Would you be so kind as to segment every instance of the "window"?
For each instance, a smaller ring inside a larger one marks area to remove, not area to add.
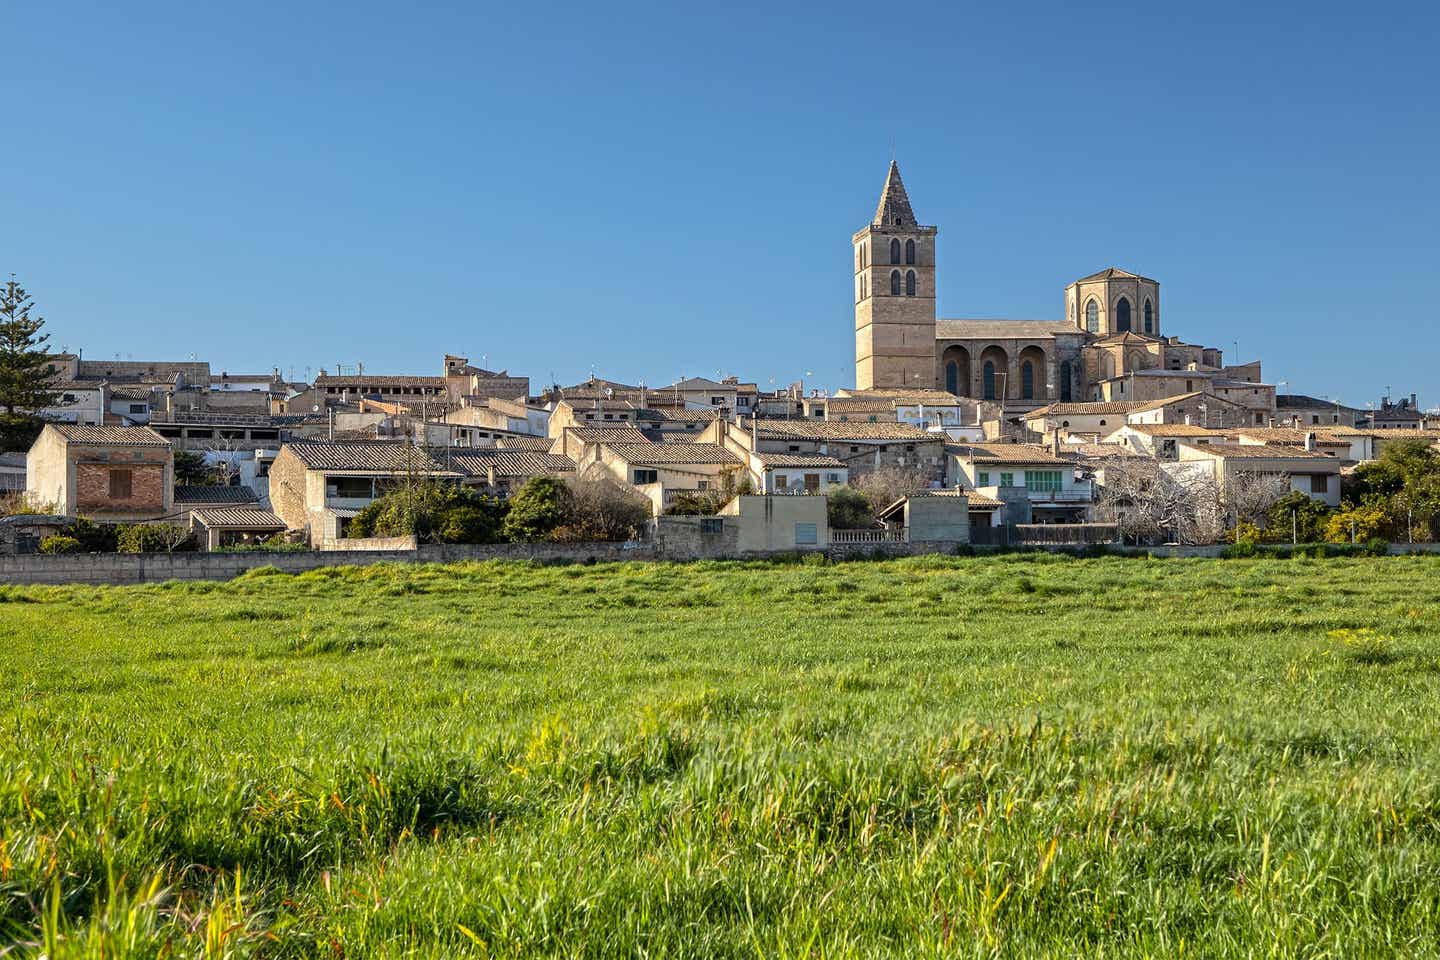
[[[917,274],[912,270],[906,273],[905,283],[907,296],[915,296],[917,293]]]
[[[1000,472],[1000,486],[1014,486],[1014,477],[1013,473],[1007,472]]]
[[[710,405],[715,406],[725,405],[725,397],[721,396],[710,396]]]
[[[1151,302],[1147,299],[1144,304],[1143,311],[1143,327],[1144,333],[1149,334],[1153,333],[1153,312]]]
[[[608,413],[603,415],[603,420],[613,420],[613,415]]]
[[[1027,360],[1021,364],[1021,387],[1022,399],[1031,401],[1034,397],[1034,371],[1032,362]]]
[[[860,449],[858,445],[851,445],[849,449],[851,454],[858,453]]]
[[[637,485],[656,483],[658,480],[658,472],[654,469],[642,469],[638,468],[633,470],[633,483]]]
[[[1059,369],[1060,385],[1060,402],[1072,402],[1072,367],[1070,361],[1066,360],[1061,362]]]
[[[1311,476],[1310,489],[1312,493],[1328,493],[1329,489],[1329,475],[1323,474]]]
[[[723,519],[718,517],[700,518],[699,531],[702,535],[719,535],[723,534]]]
[[[702,492],[710,490],[710,481],[706,480],[701,480],[697,482],[697,489]]]
[[[1127,298],[1123,297],[1116,303],[1116,324],[1115,328],[1117,332],[1127,332],[1131,330],[1131,305]]]
[[[838,473],[831,473],[827,475],[827,482],[831,484],[838,484],[842,483],[842,476]]]
[[[817,473],[806,473],[804,476],[804,486],[807,491],[818,491],[820,487],[820,475]]]
[[[148,409],[148,405],[143,403],[133,403],[129,405],[129,412],[132,414],[142,414],[146,413]]]
[[[996,399],[996,376],[995,365],[993,361],[988,360],[984,362],[983,371],[983,389],[984,399],[992,401]]]
[[[784,490],[788,489],[788,479],[786,475],[782,474],[776,474],[774,477],[774,486],[776,490]]]
[[[945,371],[945,380],[947,393],[955,394],[959,394],[958,383],[958,365],[955,361],[951,361],[946,364]]]
[[[789,452],[799,452],[800,448],[799,444],[791,444],[787,446]]]
[[[72,404],[76,402],[76,396],[72,393],[65,393],[62,397],[62,403],[67,404]]]
[[[901,247],[899,239],[892,239],[890,243],[890,264],[901,264]]]
[[[977,478],[976,482],[977,486],[988,486],[990,483],[990,475],[988,471],[979,471],[977,474]]]
[[[1317,415],[1312,415],[1311,419],[1312,425],[1318,425],[1320,422],[1320,417]]]
[[[1107,425],[1107,421],[1105,419],[1101,419],[1100,421],[1099,419],[1099,426],[1105,426]]]
[[[1192,392],[1194,388],[1193,387],[1193,380],[1187,380],[1186,383],[1186,388],[1185,388],[1187,392]]]
[[[912,452],[916,449],[914,444],[907,444],[905,448],[907,452]]]
[[[1092,298],[1087,304],[1085,309],[1086,323],[1087,332],[1098,333],[1099,329],[1098,312],[1098,303]]]
[[[813,523],[796,523],[794,529],[794,537],[796,545],[818,545],[818,533],[817,524]]]
[[[916,247],[914,239],[906,240],[905,249],[905,264],[912,265],[916,263]]]
[[[1263,425],[1263,415],[1259,412],[1255,412],[1254,419],[1255,425]]]
[[[368,477],[353,477],[333,476],[326,479],[326,497],[349,499],[373,499],[376,494],[373,481]]]
[[[117,500],[125,500],[132,498],[133,484],[133,471],[129,469],[112,469],[109,473],[109,498]]]
[[[1060,471],[1034,471],[1026,470],[1025,475],[1025,486],[1029,489],[1045,492],[1056,493],[1060,492],[1062,485],[1062,476]]]
[[[890,279],[890,292],[892,296],[899,296],[901,292],[901,276],[900,271],[896,270],[891,272]]]

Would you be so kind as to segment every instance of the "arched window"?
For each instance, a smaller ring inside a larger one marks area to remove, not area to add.
[[[901,247],[899,239],[892,239],[890,245],[890,264],[901,264]]]
[[[1028,360],[1022,363],[1020,371],[1021,379],[1021,394],[1023,400],[1030,400],[1034,399],[1034,368],[1032,363]]]
[[[901,273],[897,270],[892,270],[890,277],[890,292],[892,296],[899,296],[901,292]]]
[[[1060,388],[1060,402],[1071,402],[1072,398],[1072,387],[1071,383],[1072,375],[1072,369],[1070,361],[1066,360],[1061,362],[1059,366]]]
[[[1116,332],[1127,332],[1132,329],[1131,318],[1131,305],[1127,298],[1123,297],[1116,303],[1116,323],[1115,328]]]
[[[947,392],[958,395],[959,391],[959,374],[958,365],[955,361],[951,361],[946,364],[945,371],[945,380]]]
[[[1147,298],[1143,307],[1143,329],[1145,334],[1151,334],[1154,332],[1153,325],[1153,311],[1151,301]]]
[[[916,263],[916,247],[914,239],[908,239],[905,245],[905,264],[912,265]]]
[[[986,360],[983,367],[983,389],[984,399],[992,401],[996,399],[996,373],[994,361]]]
[[[1098,333],[1099,329],[1098,312],[1098,303],[1092,298],[1087,304],[1085,309],[1086,323],[1087,332]]]
[[[917,295],[917,276],[915,271],[911,270],[906,273],[905,281],[906,295],[911,296]]]

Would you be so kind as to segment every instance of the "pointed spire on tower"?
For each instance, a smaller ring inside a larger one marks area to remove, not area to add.
[[[910,204],[896,161],[892,159],[884,186],[872,225],[877,226],[916,226],[917,222]]]

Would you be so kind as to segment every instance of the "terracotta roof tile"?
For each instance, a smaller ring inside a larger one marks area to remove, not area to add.
[[[394,474],[413,472],[431,475],[456,475],[434,460],[422,449],[403,443],[386,441],[334,443],[319,441],[292,441],[284,444],[280,451],[289,450],[308,467],[315,470]]]
[[[635,444],[613,443],[605,445],[613,454],[628,463],[650,465],[681,464],[739,464],[740,460],[735,455],[718,444],[670,442]]]
[[[270,511],[250,508],[229,507],[197,510],[194,515],[198,522],[208,527],[224,527],[246,529],[283,531],[287,525],[279,516]]]
[[[67,441],[80,444],[112,446],[169,446],[169,441],[153,430],[143,427],[91,426],[64,424],[51,424]]]

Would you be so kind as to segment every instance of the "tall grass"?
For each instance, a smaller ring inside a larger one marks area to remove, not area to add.
[[[554,567],[506,563],[256,572],[229,584],[4,589],[0,685],[0,950],[46,957],[693,956],[1440,956],[1439,562],[1432,558],[1199,560],[1082,559],[1029,556],[820,565],[723,563]]]

